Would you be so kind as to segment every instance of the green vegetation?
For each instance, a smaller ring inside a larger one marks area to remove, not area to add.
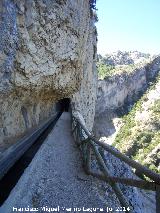
[[[155,130],[156,128],[157,132],[159,130],[160,132],[160,100],[159,99],[155,101],[154,106],[151,107],[152,113],[153,111],[152,115],[152,119],[151,123]]]
[[[130,112],[126,115],[124,115],[122,119],[123,119],[123,126],[122,126],[120,131],[119,132],[116,137],[113,145],[116,145],[117,148],[118,144],[120,145],[124,142],[121,141],[128,141],[131,137],[133,130],[133,129],[137,124],[135,120],[135,115],[137,111],[142,109],[142,104],[144,99],[145,99],[144,95],[140,100],[135,103]]]
[[[160,100],[158,100],[160,99],[156,100],[153,107],[151,108],[155,114],[159,115],[160,113]]]
[[[156,159],[157,161],[158,156],[152,156],[147,160],[146,160],[148,155],[149,156],[156,146],[157,147],[160,141],[160,132],[156,132],[144,131],[146,132],[142,132],[140,136],[137,138],[137,142],[138,146],[137,151],[134,153],[133,158],[134,160],[138,160],[141,163],[145,165],[151,169],[157,172],[160,172],[155,164],[156,164]]]
[[[117,66],[107,65],[103,62],[99,61],[101,62],[97,62],[98,74],[99,79],[103,79],[105,78],[112,77],[114,75],[118,74],[127,73],[127,74],[131,73],[137,68],[141,65],[140,64],[134,65],[136,64],[125,65],[121,65]]]
[[[151,86],[151,87],[143,96],[137,103],[135,103],[130,112],[122,118],[123,121],[123,125],[117,135],[113,144],[114,146],[122,152],[126,154],[133,159],[138,161],[143,164],[147,166],[151,169],[157,172],[160,172],[156,164],[157,161],[160,156],[158,158],[158,154],[152,154],[152,156],[150,156],[153,150],[159,145],[160,141],[160,99],[155,100],[150,107],[149,105],[146,113],[149,115],[147,121],[142,121],[144,120],[139,121],[136,116],[138,112],[139,113],[143,112],[143,103],[148,101],[148,95],[151,90],[155,89],[155,84]]]
[[[90,8],[94,10],[96,10],[96,0],[91,0],[89,1],[90,5]]]
[[[109,65],[103,64],[105,63],[98,62],[97,64],[98,72],[98,76],[100,79],[104,79],[104,78],[112,76],[114,73],[114,67]]]

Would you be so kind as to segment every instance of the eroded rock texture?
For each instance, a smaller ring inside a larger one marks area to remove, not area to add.
[[[98,83],[98,94],[96,108],[96,114],[99,114],[105,112],[105,110],[113,110],[118,109],[124,106],[124,105],[128,105],[133,104],[146,89],[149,85],[149,82],[152,81],[160,70],[160,55],[156,58],[144,66],[143,65],[139,67],[134,69],[131,73],[123,72],[124,73],[114,75],[103,80],[99,80]]]
[[[114,138],[119,130],[122,124],[121,119],[118,117],[131,110],[133,105],[143,94],[146,90],[150,86],[151,82],[153,83],[160,70],[160,56],[158,56],[152,60],[143,66],[143,64],[134,69],[129,73],[125,72],[125,71],[119,74],[114,74],[114,75],[103,80],[98,80],[98,92],[96,106],[96,113],[94,127],[94,132],[97,137],[105,137],[106,142],[111,144],[114,140]]]
[[[94,115],[95,95],[96,89],[94,89],[96,82],[96,78],[94,60],[96,57],[96,32],[91,15],[89,0],[2,0],[0,3],[0,32],[1,36],[0,45],[0,106],[1,110],[0,115],[0,136],[1,140],[0,145],[1,146],[14,139],[16,140],[28,131],[30,128],[35,127],[56,112],[55,103],[59,100],[65,97],[71,98],[72,103],[76,109],[81,110],[91,129]],[[84,114],[84,112],[87,105],[87,110]]]

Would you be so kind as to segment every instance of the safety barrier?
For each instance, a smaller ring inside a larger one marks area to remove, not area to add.
[[[154,172],[146,167],[135,161],[131,159],[114,148],[110,145],[107,144],[102,141],[97,140],[87,129],[84,123],[76,116],[76,118],[72,113],[72,133],[77,144],[80,148],[82,152],[83,162],[84,167],[85,171],[88,175],[92,175],[100,179],[109,183],[114,191],[122,206],[129,210],[129,212],[133,212],[133,209],[129,204],[126,198],[122,192],[118,184],[119,183],[147,190],[151,190],[156,192],[156,213],[160,213],[160,175]],[[99,152],[98,146],[102,147],[102,148],[130,166],[131,167],[136,169],[139,174],[144,175],[150,179],[151,181],[133,179],[129,178],[114,177],[110,175],[109,169],[106,166],[104,157],[101,152]],[[96,173],[92,171],[91,170],[91,153],[94,153],[98,162],[101,173]]]

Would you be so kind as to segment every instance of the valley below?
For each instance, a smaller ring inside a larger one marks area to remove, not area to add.
[[[113,146],[133,159],[141,163],[151,169],[157,172],[160,172],[160,144],[159,146],[160,138],[160,79],[159,75],[160,67],[160,56],[152,56],[148,54],[143,54],[136,51],[128,53],[119,52],[109,56],[103,57],[99,57],[98,68],[99,76],[96,109],[96,113],[94,127],[94,134],[100,139]]]
[[[96,0],[57,0],[51,1],[37,0],[1,0],[0,5],[0,32],[1,36],[0,45],[0,122],[0,213],[11,213],[14,207],[20,212],[24,212],[22,208],[30,207],[34,209],[44,207],[72,207],[71,212],[82,212],[79,207],[84,207],[94,209],[94,207],[103,207],[105,213],[107,208],[114,208],[115,212],[122,208],[130,208],[132,213],[157,213],[160,208],[159,192],[160,172],[160,55],[153,55],[136,51],[119,51],[103,56],[97,54],[98,48],[97,42],[101,37],[96,23],[99,18],[96,4]],[[104,7],[106,15],[110,8]],[[140,176],[140,169],[145,176]],[[108,44],[107,38],[103,44]],[[106,51],[109,51],[109,47],[105,47]],[[107,29],[107,35],[111,32]],[[143,165],[150,169],[145,169]],[[61,212],[65,212],[63,208]]]

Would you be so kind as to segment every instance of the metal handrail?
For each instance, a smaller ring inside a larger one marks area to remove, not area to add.
[[[83,155],[84,165],[85,170],[87,174],[94,176],[100,179],[109,183],[113,189],[122,206],[127,207],[125,208],[129,207],[128,201],[127,200],[123,194],[117,183],[119,183],[131,186],[148,190],[156,191],[156,212],[159,213],[160,211],[160,175],[156,173],[144,166],[128,157],[120,152],[110,145],[98,140],[92,135],[81,121],[81,120],[76,117],[72,114],[72,132],[76,142],[81,149]],[[104,150],[105,150],[113,155],[130,166],[134,168],[141,174],[145,175],[150,178],[153,182],[144,180],[139,180],[128,178],[122,178],[110,176],[109,171],[105,163],[105,161],[103,157],[99,151],[97,147],[97,145],[104,148]],[[102,172],[100,173],[96,173],[91,171],[91,149],[92,149],[96,156],[99,165]],[[132,207],[131,209],[130,213],[131,211],[132,213]]]

